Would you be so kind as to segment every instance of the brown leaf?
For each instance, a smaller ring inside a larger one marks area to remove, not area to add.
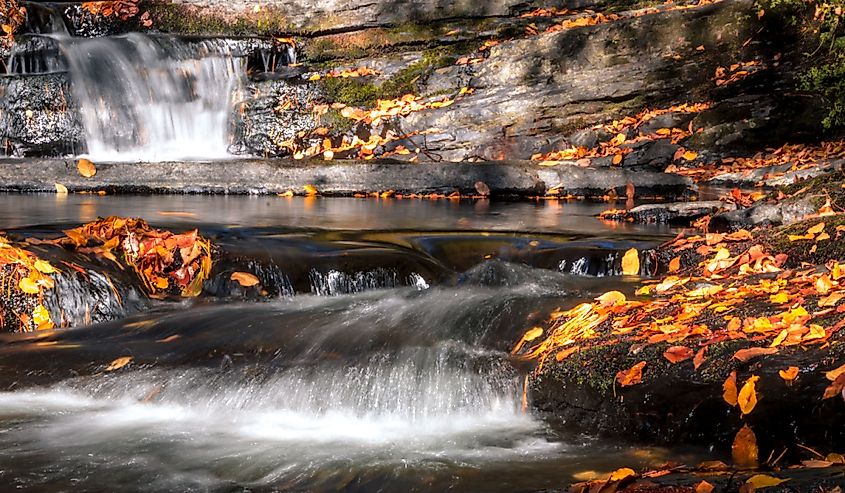
[[[490,189],[488,185],[482,181],[477,181],[474,185],[476,192],[481,196],[486,197],[490,195]]]
[[[758,464],[758,449],[756,440],[756,436],[751,428],[745,424],[736,435],[732,447],[732,457],[735,464],[740,467],[745,468],[755,468]]]
[[[836,396],[841,393],[843,394],[843,399],[845,399],[845,393],[843,393],[843,389],[845,389],[845,373],[838,376],[836,380],[827,387],[823,395],[823,399],[828,399]]]
[[[769,347],[767,348],[755,347],[753,348],[743,349],[736,352],[733,357],[738,360],[743,362],[747,362],[757,357],[764,355],[769,355],[777,353],[779,349]]]
[[[687,360],[693,357],[694,353],[692,349],[684,346],[672,346],[665,351],[663,355],[667,360],[674,364]]]
[[[96,167],[93,162],[84,158],[80,158],[77,163],[77,168],[80,175],[87,178],[90,178],[96,175],[97,171]]]
[[[743,415],[748,414],[752,412],[757,403],[756,390],[756,383],[760,378],[757,376],[751,376],[745,383],[739,392],[737,401]]]
[[[840,375],[845,374],[845,365],[843,365],[833,370],[829,371],[825,373],[825,377],[830,381],[835,381]]]
[[[641,361],[629,369],[618,372],[616,376],[616,379],[622,387],[632,386],[642,382],[642,374],[643,370],[646,365],[646,361]]]
[[[230,280],[237,281],[241,286],[246,287],[251,287],[256,285],[260,283],[260,280],[254,275],[249,273],[243,272],[235,272],[230,275]]]
[[[738,392],[736,382],[736,371],[733,371],[725,381],[723,384],[723,399],[731,406],[736,406],[738,403]]]

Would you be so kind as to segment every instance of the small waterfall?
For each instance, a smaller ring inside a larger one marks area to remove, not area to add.
[[[78,38],[63,38],[61,44],[70,72],[74,94],[79,105],[86,134],[89,156],[96,160],[144,160],[153,161],[222,158],[228,156],[229,134],[232,95],[238,89],[245,74],[244,59],[233,56],[225,44],[184,43],[168,38],[156,39],[136,32],[125,36],[88,39]]]

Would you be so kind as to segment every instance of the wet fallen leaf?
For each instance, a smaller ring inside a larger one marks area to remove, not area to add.
[[[832,398],[840,394],[843,394],[843,399],[845,399],[845,393],[842,392],[845,390],[845,374],[841,374],[826,388],[823,395],[823,399],[827,399]]]
[[[680,257],[675,257],[670,261],[669,266],[669,272],[672,273],[679,271],[681,266]]]
[[[260,283],[260,280],[254,275],[249,273],[243,272],[235,272],[231,274],[230,279],[237,282],[244,287],[251,287],[256,285]]]
[[[20,279],[18,286],[21,291],[27,294],[37,294],[40,292],[40,288],[36,282],[32,279],[28,277],[25,277]]]
[[[622,261],[622,267],[624,275],[638,275],[640,271],[640,266],[639,253],[636,249],[632,248],[627,251],[624,255]]]
[[[674,364],[690,359],[694,356],[693,350],[687,347],[683,346],[672,346],[665,351],[663,355],[667,360]]]
[[[608,291],[595,299],[603,304],[612,304],[624,303],[626,300],[626,296],[622,293],[618,291]]]
[[[59,183],[55,183],[55,189],[57,194],[60,195],[67,195],[68,193],[68,189],[63,185]]]
[[[58,272],[48,261],[42,260],[40,259],[36,261],[35,260],[34,265],[35,269],[44,274],[50,274]]]
[[[725,381],[723,384],[723,399],[731,406],[736,406],[738,403],[738,391],[736,383],[736,371],[733,371]]]
[[[691,151],[686,151],[682,156],[684,160],[688,161],[692,161],[696,159],[698,156],[697,152]]]
[[[825,223],[823,222],[819,223],[812,227],[807,230],[807,234],[817,235],[818,234],[822,232],[825,228]]]
[[[735,464],[740,467],[745,468],[753,468],[758,466],[758,449],[756,440],[756,436],[753,431],[748,425],[744,425],[737,434],[732,445],[732,457]]]
[[[617,382],[623,387],[635,385],[642,382],[642,374],[643,370],[646,365],[646,361],[642,361],[627,370],[623,370],[617,373],[616,378]]]
[[[825,375],[826,378],[831,381],[835,381],[839,376],[845,374],[845,365],[843,365],[833,370],[826,372]]]
[[[774,354],[778,352],[778,348],[767,348],[755,347],[753,348],[743,349],[736,352],[733,357],[738,360],[743,362],[747,362],[757,357],[765,355],[769,355]]]
[[[318,194],[318,190],[312,185],[308,184],[303,187],[304,191],[307,196],[313,196]]]
[[[33,311],[32,315],[33,321],[39,330],[45,330],[50,329],[54,327],[51,317],[48,310],[42,305],[38,305]]]
[[[776,486],[787,481],[787,479],[782,479],[767,475],[762,474],[758,474],[749,478],[745,483],[752,486],[753,488],[758,489],[769,487]]]
[[[831,467],[834,463],[829,461],[824,460],[812,459],[808,460],[803,460],[801,463],[804,467],[809,468],[814,468],[814,469]]]
[[[134,359],[130,356],[124,356],[114,360],[106,367],[105,371],[114,371],[119,369],[125,366],[130,363]]]
[[[621,481],[633,476],[636,476],[636,472],[629,468],[620,468],[615,471],[609,476],[608,481]]]
[[[77,168],[80,175],[86,178],[90,178],[96,175],[97,171],[96,167],[93,162],[84,158],[80,158],[77,163]]]
[[[696,354],[693,360],[694,368],[697,370],[703,363],[706,359],[706,347],[702,347]]]
[[[740,390],[738,396],[737,401],[743,415],[748,414],[752,412],[757,403],[756,388],[756,384],[759,380],[759,376],[751,376],[744,384]]]
[[[703,480],[695,486],[695,493],[712,493],[714,489],[714,486],[706,481]]]
[[[789,382],[793,381],[797,378],[799,371],[799,367],[792,366],[784,370],[779,370],[779,375],[784,381]]]

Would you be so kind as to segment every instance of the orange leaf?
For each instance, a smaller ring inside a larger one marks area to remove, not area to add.
[[[608,481],[621,481],[633,476],[636,476],[636,472],[629,468],[620,468],[613,472],[608,479]]]
[[[792,366],[784,370],[779,370],[779,375],[784,381],[789,382],[793,381],[797,378],[799,371],[799,367]]]
[[[119,369],[125,366],[130,363],[134,359],[130,356],[121,357],[116,359],[112,361],[106,369],[106,371],[114,371]]]
[[[616,376],[616,379],[622,387],[632,386],[642,382],[642,374],[643,370],[646,365],[646,361],[641,361],[629,369],[618,372]]]
[[[836,396],[841,393],[843,394],[843,399],[845,399],[845,392],[842,391],[845,390],[845,374],[841,374],[826,388],[823,395],[823,399],[828,399]]]
[[[82,158],[77,161],[77,167],[79,174],[86,178],[90,178],[96,175],[97,171],[96,167],[93,162],[87,159]]]
[[[308,184],[303,187],[306,195],[309,196],[313,196],[318,194],[318,190],[312,185]]]
[[[615,165],[619,165],[623,160],[623,155],[621,154],[615,154],[613,158],[612,159],[612,164]]]
[[[712,493],[714,489],[714,486],[706,481],[703,480],[695,486],[695,493]]]
[[[235,272],[231,274],[230,279],[238,282],[241,286],[246,287],[251,287],[256,285],[260,283],[260,280],[254,275],[249,273],[243,272]]]
[[[692,349],[684,346],[672,346],[665,351],[663,355],[667,360],[674,364],[687,360],[693,357],[694,353]]]
[[[733,371],[723,384],[723,399],[731,406],[736,406],[738,402],[738,392],[736,384],[736,371]]]
[[[669,272],[671,273],[676,272],[681,269],[680,268],[681,266],[680,261],[680,257],[675,257],[670,261],[669,266]]]
[[[831,381],[835,381],[840,375],[845,374],[845,365],[843,365],[833,370],[826,372],[825,375],[826,378]]]
[[[694,366],[696,370],[702,365],[706,358],[705,351],[706,353],[706,347],[702,347],[696,354],[693,360]]]
[[[732,457],[735,464],[740,467],[745,468],[755,468],[758,464],[758,449],[756,440],[756,436],[751,428],[746,425],[744,425],[737,434],[732,445]]]
[[[778,352],[778,348],[765,348],[755,347],[753,348],[743,349],[736,352],[733,357],[738,360],[743,362],[747,362],[750,360],[763,355],[769,355],[774,354]]]
[[[756,390],[756,383],[760,378],[757,376],[751,376],[745,383],[739,392],[737,400],[743,415],[748,414],[752,412],[757,403]]]
[[[691,151],[687,151],[681,156],[687,161],[691,161],[695,160],[698,156],[697,152]]]

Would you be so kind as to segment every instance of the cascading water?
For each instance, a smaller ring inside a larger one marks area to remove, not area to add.
[[[229,123],[232,107],[233,93],[239,88],[245,72],[245,59],[228,54],[224,46],[217,46],[215,51],[200,49],[172,39],[156,39],[134,32],[126,36],[85,39],[81,38],[62,38],[61,45],[71,76],[73,92],[79,106],[86,135],[89,156],[96,160],[160,161],[186,159],[210,159],[227,157],[229,143]]]

